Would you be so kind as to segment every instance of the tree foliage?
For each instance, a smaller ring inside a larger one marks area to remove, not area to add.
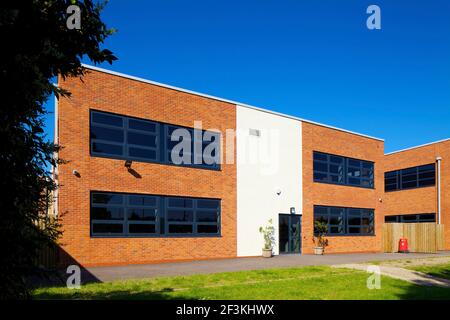
[[[29,298],[29,291],[26,285],[26,279],[36,273],[35,263],[37,254],[41,248],[56,241],[60,233],[57,222],[49,221],[45,213],[49,199],[48,195],[57,187],[51,177],[49,167],[60,161],[53,156],[59,147],[48,140],[43,131],[46,112],[44,104],[53,92],[57,96],[71,94],[53,85],[52,79],[59,74],[62,78],[83,75],[81,59],[87,56],[93,63],[110,62],[116,59],[111,51],[100,47],[103,42],[114,31],[107,28],[99,17],[105,3],[94,3],[90,0],[79,1],[59,0],[25,0],[2,3],[0,15],[0,33],[2,41],[0,76],[2,88],[2,102],[0,110],[0,165],[2,190],[0,200],[0,242],[2,247],[0,269],[0,298]],[[73,3],[81,8],[81,29],[69,29],[65,23],[69,15],[65,10]]]

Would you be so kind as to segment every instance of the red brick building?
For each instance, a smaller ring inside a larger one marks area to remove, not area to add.
[[[56,176],[60,186],[55,207],[63,226],[62,248],[70,258],[83,265],[129,264],[260,255],[262,246],[262,237],[257,230],[271,218],[275,228],[275,253],[313,253],[314,220],[323,219],[329,226],[329,252],[381,252],[381,229],[386,216],[429,214],[428,219],[438,216],[436,177],[425,182],[426,186],[413,189],[385,192],[385,172],[434,163],[441,156],[441,223],[450,225],[449,180],[450,169],[447,160],[450,145],[448,141],[385,155],[383,140],[246,105],[97,68],[87,66],[88,72],[81,82],[78,78],[59,79],[59,85],[71,92],[71,98],[61,98],[57,104],[56,142],[63,146],[58,156],[69,162],[58,167]],[[449,231],[445,243],[450,244]]]

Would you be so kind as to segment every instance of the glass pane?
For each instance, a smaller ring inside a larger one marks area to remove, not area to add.
[[[314,162],[314,171],[318,171],[327,172],[328,170],[328,165],[325,163],[318,162]]]
[[[330,229],[329,233],[332,234],[342,234],[346,233],[344,231],[344,227],[342,226],[330,226],[330,228],[328,229]]]
[[[146,233],[155,233],[156,231],[155,225],[153,224],[129,224],[129,233],[137,233],[137,234],[141,233],[145,234]]]
[[[129,119],[129,128],[132,129],[144,131],[148,132],[155,133],[156,131],[157,124],[152,122],[139,120],[133,119]]]
[[[149,135],[132,132],[128,132],[128,143],[131,144],[139,145],[147,147],[156,148],[156,136],[154,135]]]
[[[196,218],[197,222],[217,222],[217,219],[218,215],[216,212],[204,211],[197,211],[196,214]]]
[[[415,215],[402,215],[401,218],[402,221],[409,222],[415,222],[417,220],[417,216]]]
[[[330,215],[330,217],[329,224],[334,225],[338,225],[343,224],[343,217],[339,215]]]
[[[402,189],[413,188],[417,187],[417,181],[415,180],[411,181],[402,181]]]
[[[361,184],[361,180],[358,178],[349,178],[348,180],[349,184],[354,185],[359,185]]]
[[[329,168],[331,173],[343,175],[343,166],[339,165],[330,164]]]
[[[368,169],[372,170],[372,172],[374,168],[374,164],[372,162],[362,161],[362,167]]]
[[[279,252],[282,253],[289,253],[289,217],[285,215],[280,215],[279,218]]]
[[[181,198],[169,198],[168,201],[168,205],[169,207],[184,208],[192,208],[193,203],[192,200],[193,199]]]
[[[435,165],[433,164],[428,164],[430,165],[426,165],[418,167],[418,169],[419,173],[424,172],[435,172]]]
[[[110,154],[113,155],[123,155],[123,150],[122,146],[96,142],[92,142],[92,151],[96,153]]]
[[[348,217],[348,225],[355,225],[359,226],[361,223],[361,218],[359,217]]]
[[[361,170],[359,168],[349,167],[348,166],[347,173],[348,171],[348,176],[351,177],[361,177]]]
[[[385,216],[385,222],[397,222],[398,220],[398,216]]]
[[[349,227],[348,230],[349,228],[349,233],[352,234],[359,234],[360,232],[360,227]]]
[[[217,209],[219,206],[219,201],[217,200],[197,200],[197,207],[200,208],[204,208]]]
[[[313,155],[314,160],[328,161],[327,160],[327,156],[328,155],[324,154],[318,152],[314,152]]]
[[[417,168],[416,167],[412,168],[402,169],[401,172],[402,176],[405,175],[416,175],[417,173]]]
[[[169,209],[167,212],[167,220],[170,221],[178,221],[189,222],[193,221],[193,211],[183,210],[173,209]]]
[[[90,130],[91,138],[92,139],[97,139],[123,143],[124,138],[123,131],[124,130],[120,129],[104,128],[104,127],[91,126],[91,132]]]
[[[327,207],[319,206],[314,206],[314,214],[326,214],[328,213],[328,209]]]
[[[314,173],[314,180],[317,181],[327,181],[327,174],[325,173]]]
[[[300,221],[299,217],[293,216],[291,216],[290,235],[290,252],[293,253],[299,253],[301,248],[300,241],[300,236],[301,230]]]
[[[332,163],[339,164],[343,164],[344,160],[344,158],[339,156],[330,155],[330,162]]]
[[[138,148],[134,147],[130,147],[129,150],[129,156],[132,157],[142,158],[146,159],[155,160],[157,159],[156,152],[155,150],[145,149]]]
[[[123,224],[112,224],[98,223],[94,223],[92,232],[94,233],[98,233],[113,234],[123,233]]]
[[[197,232],[200,233],[204,233],[217,234],[218,232],[218,226],[216,225],[197,225]]]
[[[123,202],[123,197],[121,194],[103,193],[93,193],[93,203],[98,204],[122,204]]]
[[[124,216],[123,208],[107,207],[92,207],[91,210],[91,219],[94,220],[123,220]]]
[[[348,159],[348,165],[351,166],[358,168],[360,168],[361,164],[361,161],[353,159]]]
[[[128,218],[129,220],[140,221],[154,221],[156,220],[156,216],[157,210],[155,209],[134,208],[133,208],[129,209],[128,210]]]
[[[171,224],[173,225],[169,225],[169,233],[192,233],[193,226],[191,225],[181,225]]]
[[[92,112],[92,122],[114,126],[121,127],[123,126],[123,120],[121,117],[108,114],[104,113]]]
[[[129,204],[131,205],[135,205],[148,206],[155,207],[157,204],[157,198],[153,196],[149,196],[131,195],[133,196],[129,196]]]

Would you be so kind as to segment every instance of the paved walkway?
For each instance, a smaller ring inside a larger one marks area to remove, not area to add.
[[[378,266],[380,269],[380,273],[383,275],[421,285],[430,286],[437,286],[446,288],[450,288],[450,280],[435,277],[416,271],[402,268],[387,266]],[[331,267],[343,268],[347,268],[365,271],[367,271],[368,264],[346,264],[342,265],[335,265]]]
[[[382,261],[400,259],[429,258],[429,257],[450,256],[450,251],[433,254],[417,254],[413,253],[407,254],[385,253],[361,254],[327,254],[322,256],[310,255],[280,255],[269,259],[260,257],[196,261],[140,265],[117,266],[105,267],[91,267],[87,268],[83,271],[84,275],[81,281],[108,281],[124,279],[133,279],[148,278],[164,276],[174,276],[238,271],[307,266],[322,265],[353,264],[375,261]]]

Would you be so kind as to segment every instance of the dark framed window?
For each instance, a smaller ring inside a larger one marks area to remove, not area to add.
[[[322,206],[314,205],[314,221],[320,221],[328,225],[328,230],[327,235],[331,236],[342,235],[374,235],[374,209],[358,208],[352,208],[328,206]]]
[[[102,192],[91,192],[91,235],[97,237],[155,237],[178,236],[220,236],[220,199],[176,197],[153,195],[129,194]]]
[[[434,213],[420,213],[418,214],[393,215],[385,216],[385,223],[421,223],[432,222],[436,222],[436,214]]]
[[[407,168],[393,171],[385,172],[385,192],[392,191],[401,190],[424,187],[431,186],[435,186],[435,164],[429,164],[420,166]]]
[[[90,155],[111,158],[160,163],[219,170],[220,166],[220,133],[203,130],[202,131],[180,126],[108,113],[90,110]],[[184,138],[188,148],[181,148],[180,153],[175,149]],[[184,136],[176,139],[179,132],[187,134],[188,138]],[[193,138],[194,134],[198,137],[196,145]],[[185,161],[178,161],[178,155],[182,159],[188,159]]]
[[[369,161],[360,160],[351,158],[314,151],[313,154],[313,176],[315,182],[327,183],[344,185],[370,188],[374,188],[374,163]]]

